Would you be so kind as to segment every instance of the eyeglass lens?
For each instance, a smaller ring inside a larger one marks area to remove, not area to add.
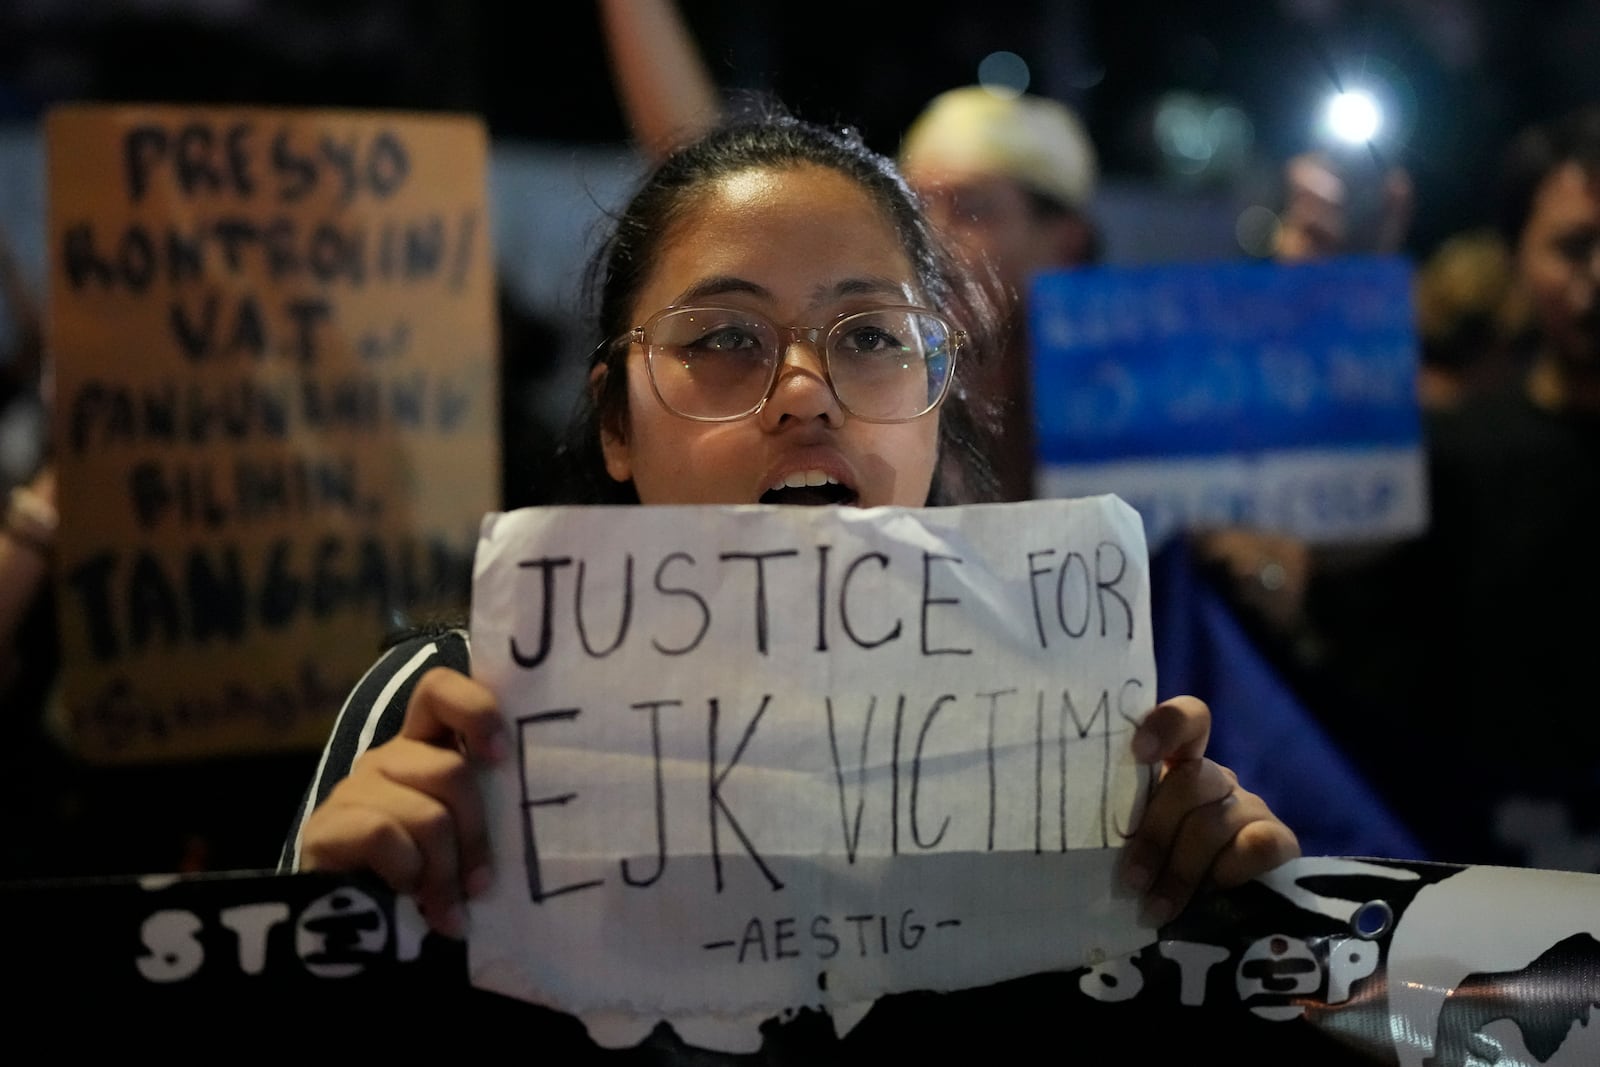
[[[725,309],[683,308],[660,315],[645,328],[650,372],[663,403],[681,414],[697,418],[733,418],[752,412],[766,397],[784,357],[787,335],[760,316]],[[864,419],[894,421],[916,418],[938,404],[948,383],[953,360],[951,328],[940,315],[914,309],[881,309],[851,315],[835,323],[823,338],[829,378],[841,406]]]

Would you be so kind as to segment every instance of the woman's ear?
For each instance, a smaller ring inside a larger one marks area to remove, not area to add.
[[[603,363],[594,367],[589,376],[589,385],[591,400],[599,414],[598,420],[601,447],[607,472],[612,479],[620,483],[631,480],[631,451],[619,420],[601,401],[607,382],[608,369]]]

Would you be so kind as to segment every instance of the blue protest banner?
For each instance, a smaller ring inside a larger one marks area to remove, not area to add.
[[[1427,510],[1419,408],[1415,392],[1417,349],[1410,264],[1400,257],[1345,257],[1294,266],[1255,261],[1080,269],[1038,276],[1029,301],[1040,490],[1047,497],[1116,492],[1142,512],[1152,546],[1179,529],[1199,525],[1251,525],[1322,541],[1376,538],[1409,534],[1424,526]]]

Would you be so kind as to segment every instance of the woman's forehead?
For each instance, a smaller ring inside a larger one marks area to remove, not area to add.
[[[846,175],[822,166],[804,165],[782,169],[752,168],[721,178],[689,204],[663,239],[652,271],[639,295],[640,310],[651,310],[718,285],[768,294],[777,302],[813,302],[821,294],[873,289],[893,291],[898,300],[914,299],[919,281],[892,219],[866,190]]]

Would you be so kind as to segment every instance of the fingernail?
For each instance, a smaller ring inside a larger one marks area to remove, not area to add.
[[[464,887],[468,898],[478,897],[488,890],[493,880],[493,870],[487,863],[473,869],[466,877],[464,881]]]
[[[1139,922],[1143,926],[1154,929],[1158,928],[1171,920],[1176,911],[1172,901],[1162,896],[1151,896],[1144,900],[1140,909]]]

